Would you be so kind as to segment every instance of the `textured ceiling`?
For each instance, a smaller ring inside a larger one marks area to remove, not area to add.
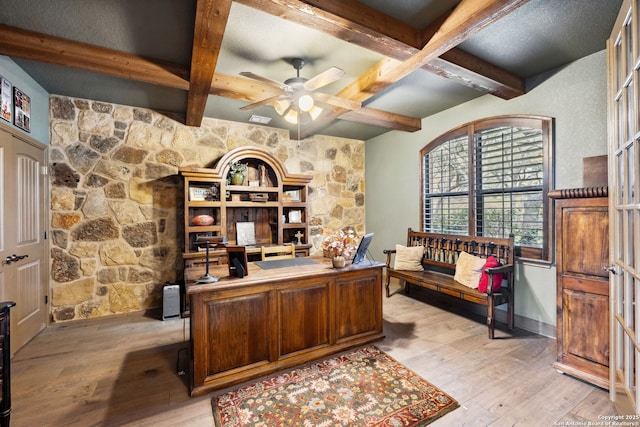
[[[196,0],[1,0],[0,24],[29,30],[183,65],[190,67],[196,8]],[[604,48],[622,0],[531,0],[508,15],[482,30],[458,46],[462,50],[520,77],[527,78],[563,65]],[[335,65],[344,69],[349,76],[321,89],[326,93],[335,94],[385,57],[379,53],[344,41],[310,27],[283,19],[234,1],[224,33],[215,72],[236,76],[245,70],[280,82],[296,74],[286,58],[303,57],[307,63],[301,71],[302,77],[311,77]],[[14,61],[50,93],[149,108],[161,111],[183,113],[187,107],[187,91],[13,57]],[[484,92],[420,68],[369,99],[363,105],[398,114],[422,118],[483,95]],[[418,29],[422,29],[460,2],[456,0],[364,0],[360,2]],[[249,102],[213,95],[209,95],[204,116],[244,122],[253,114],[272,117],[271,126],[292,129],[270,106],[262,106],[250,111],[239,110]],[[390,129],[337,119],[318,133],[367,140]]]

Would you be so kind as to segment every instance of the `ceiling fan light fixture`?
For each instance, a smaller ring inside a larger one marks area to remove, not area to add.
[[[288,122],[293,124],[297,124],[298,122],[298,117],[299,115],[297,111],[292,108],[290,108],[286,113],[283,118]]]
[[[310,95],[306,94],[303,95],[299,97],[297,102],[298,106],[301,111],[308,112],[314,107],[314,103],[313,99]]]
[[[290,102],[289,101],[285,99],[286,100],[279,100],[277,101],[273,104],[274,108],[279,115],[284,115],[287,110],[290,106]]]
[[[309,110],[309,113],[312,119],[313,120],[317,119],[320,115],[322,113],[323,109],[315,105]]]
[[[283,83],[249,72],[240,72],[241,75],[276,87],[280,93],[242,107],[241,110],[248,110],[265,105],[271,105],[278,115],[282,116],[287,122],[295,125],[308,124],[320,117],[323,112],[323,108],[316,106],[314,97],[316,97],[322,105],[327,104],[324,108],[343,108],[352,110],[360,108],[360,103],[321,93],[315,91],[344,77],[346,73],[341,69],[334,66],[309,79],[300,77],[300,71],[306,62],[300,58],[292,58],[290,62],[296,71],[296,76],[286,79]]]

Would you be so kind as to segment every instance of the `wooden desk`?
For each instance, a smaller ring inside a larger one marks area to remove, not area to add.
[[[186,294],[190,298],[191,356],[191,395],[196,396],[316,359],[357,346],[366,344],[383,338],[382,304],[382,270],[385,264],[364,262],[339,269],[333,269],[329,260],[319,258],[317,264],[273,269],[262,269],[251,262],[248,269],[249,274],[243,278],[230,278],[226,266],[210,266],[210,274],[221,278],[218,282],[209,284],[196,284],[192,281],[187,283]],[[191,277],[199,277],[200,273],[194,272]]]

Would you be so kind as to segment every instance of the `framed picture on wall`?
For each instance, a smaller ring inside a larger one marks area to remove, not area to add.
[[[30,97],[25,94],[18,88],[14,87],[14,125],[30,133],[30,125],[31,121],[30,114]]]
[[[13,108],[12,99],[12,86],[10,82],[6,79],[0,75],[0,116],[4,121],[12,122],[12,112]]]

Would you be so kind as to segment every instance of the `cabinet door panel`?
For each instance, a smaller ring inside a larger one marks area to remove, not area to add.
[[[604,280],[599,280],[599,278],[578,277],[574,275],[566,275],[562,274],[562,284],[564,290],[569,290],[585,292],[586,293],[607,296],[609,295],[609,283]]]
[[[219,300],[208,303],[207,308],[206,330],[208,334],[205,342],[209,343],[209,351],[207,375],[213,375],[217,373],[259,362],[267,362],[269,358],[269,339],[268,294],[261,293],[253,295]]]
[[[280,292],[280,307],[281,339],[280,348],[281,356],[285,356],[293,352],[329,344],[329,284],[325,283],[317,286],[284,290]]]
[[[609,301],[608,296],[597,295],[569,290],[564,291],[564,301],[563,320],[565,325],[563,354],[575,356],[605,366],[609,366]]]
[[[336,285],[336,293],[337,341],[360,334],[371,332],[382,332],[382,326],[380,321],[382,308],[380,304],[381,300],[379,296],[381,289],[376,289],[376,276],[370,276],[355,280],[350,280],[338,281]]]
[[[608,281],[608,272],[604,269],[607,265],[609,248],[608,235],[608,215],[607,206],[602,207],[574,208],[565,209],[563,215],[563,233],[567,238],[566,243],[563,247],[563,274],[574,274],[588,276],[596,276]]]

